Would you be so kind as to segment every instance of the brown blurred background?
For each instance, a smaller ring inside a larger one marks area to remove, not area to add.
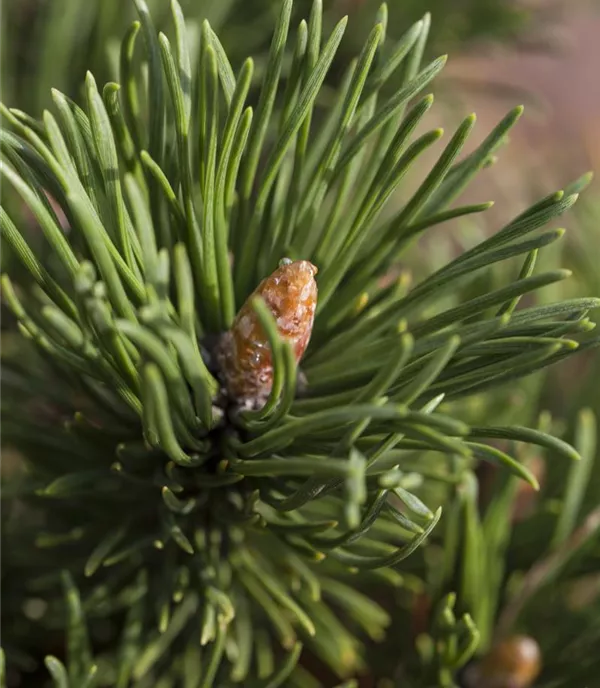
[[[537,186],[549,190],[548,185],[559,185],[590,169],[600,170],[600,3],[583,0],[566,0],[560,3],[538,0],[523,4],[540,6],[554,5],[553,15],[543,30],[543,44],[533,43],[529,46],[495,45],[491,48],[477,45],[461,56],[452,55],[444,74],[457,87],[455,92],[478,116],[478,134],[481,138],[519,98],[526,106],[523,118],[511,133],[511,145],[503,149],[497,171],[512,170],[510,175],[494,174],[496,180],[513,199]],[[596,180],[592,190],[599,188]],[[513,174],[518,169],[523,175]]]

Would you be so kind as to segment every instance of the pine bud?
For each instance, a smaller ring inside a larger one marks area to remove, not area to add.
[[[468,672],[467,681],[470,688],[529,688],[537,677],[541,669],[541,659],[539,646],[535,640],[528,636],[513,636],[497,643],[483,659]]]
[[[272,385],[273,371],[270,347],[267,337],[252,306],[252,300],[256,295],[261,297],[275,318],[280,336],[292,343],[297,361],[301,359],[311,336],[317,300],[317,285],[314,277],[318,269],[308,261],[292,261],[284,258],[277,269],[261,282],[239,311],[230,330],[223,337],[219,353],[219,360],[226,387],[230,398],[239,404],[256,407],[262,406],[269,394]]]

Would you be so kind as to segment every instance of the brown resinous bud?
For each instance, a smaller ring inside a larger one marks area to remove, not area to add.
[[[532,637],[523,635],[514,635],[496,643],[482,659],[467,670],[466,682],[469,688],[530,688],[541,670],[541,654],[538,644]]]
[[[301,359],[309,342],[312,330],[317,301],[316,267],[306,260],[293,261],[283,258],[277,269],[261,282],[239,311],[230,330],[223,336],[219,349],[219,363],[229,398],[239,405],[258,408],[264,404],[270,392],[273,378],[273,367],[269,341],[252,306],[253,298],[260,295],[275,319],[280,336],[292,344],[297,362]]]

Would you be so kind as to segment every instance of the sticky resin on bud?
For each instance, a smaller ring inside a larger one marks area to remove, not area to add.
[[[315,279],[318,269],[308,261],[302,260],[294,261],[284,257],[275,271],[261,282],[239,311],[230,330],[222,338],[219,353],[219,362],[229,398],[237,404],[258,408],[264,404],[270,392],[273,378],[272,358],[268,339],[252,306],[253,298],[260,295],[275,319],[280,336],[292,343],[297,363],[302,358],[311,336],[317,300],[317,285]]]

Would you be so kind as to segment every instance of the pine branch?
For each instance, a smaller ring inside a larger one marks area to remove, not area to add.
[[[6,540],[21,562],[40,562],[22,584],[55,600],[57,569],[67,570],[69,661],[45,660],[56,685],[92,685],[96,670],[122,686],[169,683],[285,685],[304,645],[343,679],[362,668],[360,636],[382,637],[388,617],[374,601],[333,592],[330,581],[348,575],[396,582],[396,566],[438,535],[442,498],[431,486],[433,475],[465,490],[478,460],[498,464],[537,488],[535,476],[514,456],[476,440],[497,438],[549,447],[570,461],[578,451],[545,433],[516,426],[471,426],[454,415],[452,401],[527,375],[574,353],[599,299],[587,298],[519,309],[520,297],[570,277],[566,269],[535,273],[533,257],[563,236],[559,231],[531,234],[569,209],[577,199],[578,187],[545,197],[494,234],[409,288],[405,280],[384,286],[414,237],[443,221],[488,209],[489,205],[449,207],[498,147],[522,110],[512,110],[472,154],[457,160],[476,120],[466,117],[414,194],[387,221],[381,217],[411,167],[444,133],[436,129],[413,139],[414,128],[432,104],[431,96],[406,109],[444,66],[445,56],[421,66],[429,19],[416,23],[395,47],[387,40],[384,7],[342,88],[337,106],[321,105],[320,95],[347,26],[343,19],[322,42],[320,1],[288,50],[291,2],[281,4],[256,107],[250,106],[253,62],[248,58],[236,76],[218,35],[205,21],[198,59],[193,61],[180,6],[171,0],[175,42],[156,32],[145,2],[134,0],[139,17],[122,40],[120,85],[109,82],[102,90],[88,72],[83,109],[55,90],[56,112],[37,121],[3,105],[2,178],[36,219],[54,258],[46,266],[29,244],[29,231],[7,205],[0,215],[2,235],[30,278],[2,277],[4,298],[37,358],[5,363],[4,439],[23,454],[29,473],[12,491],[13,499],[43,513],[43,533],[34,522],[11,524]],[[444,686],[474,651],[477,635],[469,615],[455,621],[450,598],[439,612],[446,650],[426,649]],[[91,617],[126,618],[105,669],[91,662],[82,612]],[[447,308],[448,291],[514,257],[523,263],[518,279],[481,291]],[[319,270],[314,332],[299,374],[298,361],[311,335],[313,317],[293,310],[314,288],[314,265],[303,282],[296,272],[314,263]],[[280,80],[286,49],[295,56],[282,102]],[[234,377],[256,372],[262,386],[240,391]],[[143,34],[144,69],[132,58],[138,29]],[[413,453],[434,458],[436,471],[409,462]],[[390,96],[385,87],[400,73],[402,85]],[[463,591],[478,577],[474,569],[464,572]],[[47,193],[68,219],[65,231]],[[395,57],[384,67],[379,53],[386,47]],[[472,517],[473,494],[465,495],[464,510]],[[479,535],[469,528],[471,556]]]

